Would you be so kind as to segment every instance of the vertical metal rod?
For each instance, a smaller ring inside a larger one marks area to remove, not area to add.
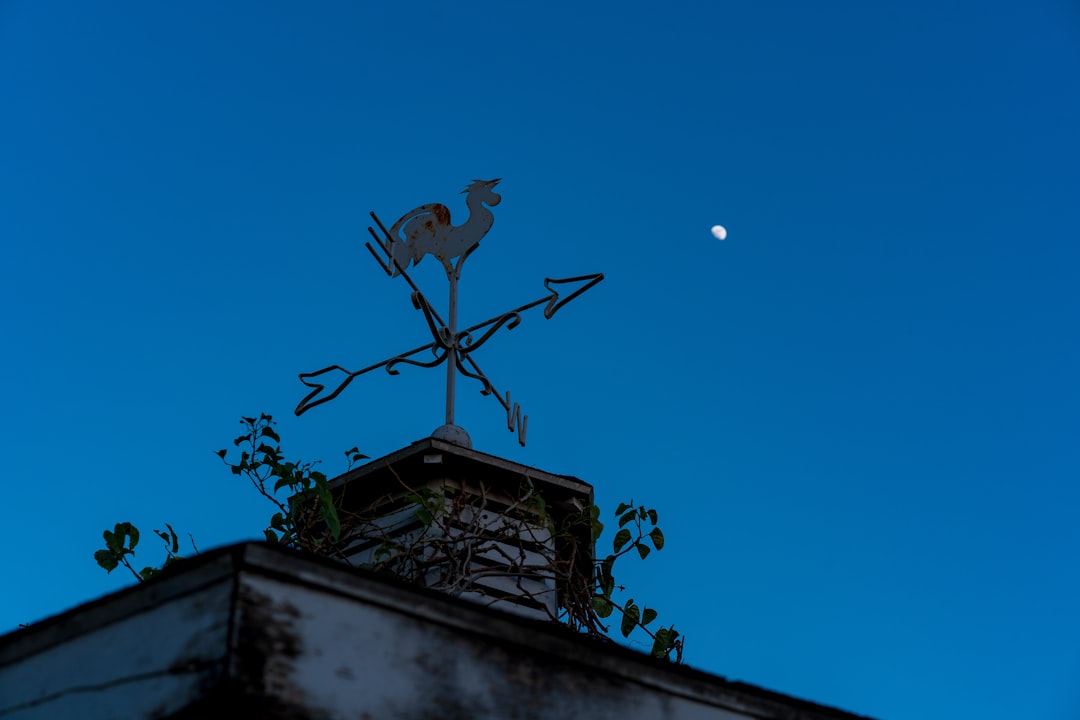
[[[447,358],[446,420],[447,425],[454,425],[455,386],[457,370],[457,298],[457,288],[460,265],[460,260],[453,272],[448,272],[449,290],[448,317],[449,331]]]

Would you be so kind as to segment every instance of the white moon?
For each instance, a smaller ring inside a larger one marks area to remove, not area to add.
[[[722,241],[726,239],[727,235],[727,231],[725,227],[721,225],[716,225],[711,228],[711,234],[717,239]]]

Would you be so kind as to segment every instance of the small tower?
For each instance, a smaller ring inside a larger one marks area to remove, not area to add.
[[[453,225],[449,208],[439,203],[423,204],[406,213],[388,229],[373,211],[370,215],[379,229],[367,228],[375,243],[365,245],[389,278],[402,278],[410,288],[412,305],[422,312],[433,339],[430,343],[352,372],[337,364],[298,376],[310,390],[295,409],[297,415],[336,397],[359,375],[381,368],[396,376],[404,366],[447,367],[445,423],[425,439],[343,475],[330,482],[343,527],[337,556],[353,565],[390,573],[410,582],[536,618],[557,619],[562,611],[591,602],[593,505],[591,486],[573,477],[550,474],[473,450],[469,434],[454,422],[457,375],[480,382],[480,393],[496,398],[506,412],[507,426],[524,446],[528,419],[507,392],[502,396],[479,366],[473,354],[502,329],[515,329],[526,311],[544,305],[543,316],[550,320],[560,308],[603,280],[602,273],[544,280],[544,295],[484,321],[462,328],[458,321],[458,285],[464,264],[495,222],[491,209],[501,202],[496,180],[476,180],[464,189],[469,216],[464,224]],[[408,267],[431,255],[442,264],[450,286],[445,321],[409,275]]]
[[[403,579],[496,608],[539,619],[556,619],[569,585],[589,582],[592,564],[589,516],[593,498],[593,487],[574,477],[552,474],[431,437],[352,470],[330,481],[342,521],[342,559],[355,566],[389,571]]]

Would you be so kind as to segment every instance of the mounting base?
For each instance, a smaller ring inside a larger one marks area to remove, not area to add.
[[[472,449],[472,444],[471,439],[468,433],[462,427],[451,424],[447,424],[435,429],[430,436],[465,448]]]

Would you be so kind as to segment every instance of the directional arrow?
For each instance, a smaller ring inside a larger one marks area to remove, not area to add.
[[[413,305],[423,312],[433,338],[432,342],[355,371],[350,371],[337,364],[299,375],[301,382],[313,390],[296,406],[295,415],[301,415],[311,408],[334,399],[359,375],[384,367],[389,375],[398,375],[397,365],[406,364],[422,367],[436,367],[446,361],[450,350],[455,350],[462,361],[469,359],[471,371],[460,365],[456,368],[462,375],[482,381],[483,385],[482,394],[493,394],[510,414],[509,402],[502,399],[470,356],[501,328],[514,329],[521,321],[521,313],[545,303],[544,313],[545,319],[551,319],[559,309],[603,280],[605,275],[599,273],[559,279],[546,278],[543,283],[549,293],[541,297],[451,335],[448,327],[436,313],[424,295],[418,290],[413,293]],[[328,385],[314,380],[330,373],[344,373],[344,377],[333,391],[323,395]],[[430,350],[435,357],[429,361],[417,360],[412,357],[426,350]],[[571,292],[564,297],[560,297],[560,289],[564,291],[571,288]],[[475,338],[481,330],[485,331]]]

